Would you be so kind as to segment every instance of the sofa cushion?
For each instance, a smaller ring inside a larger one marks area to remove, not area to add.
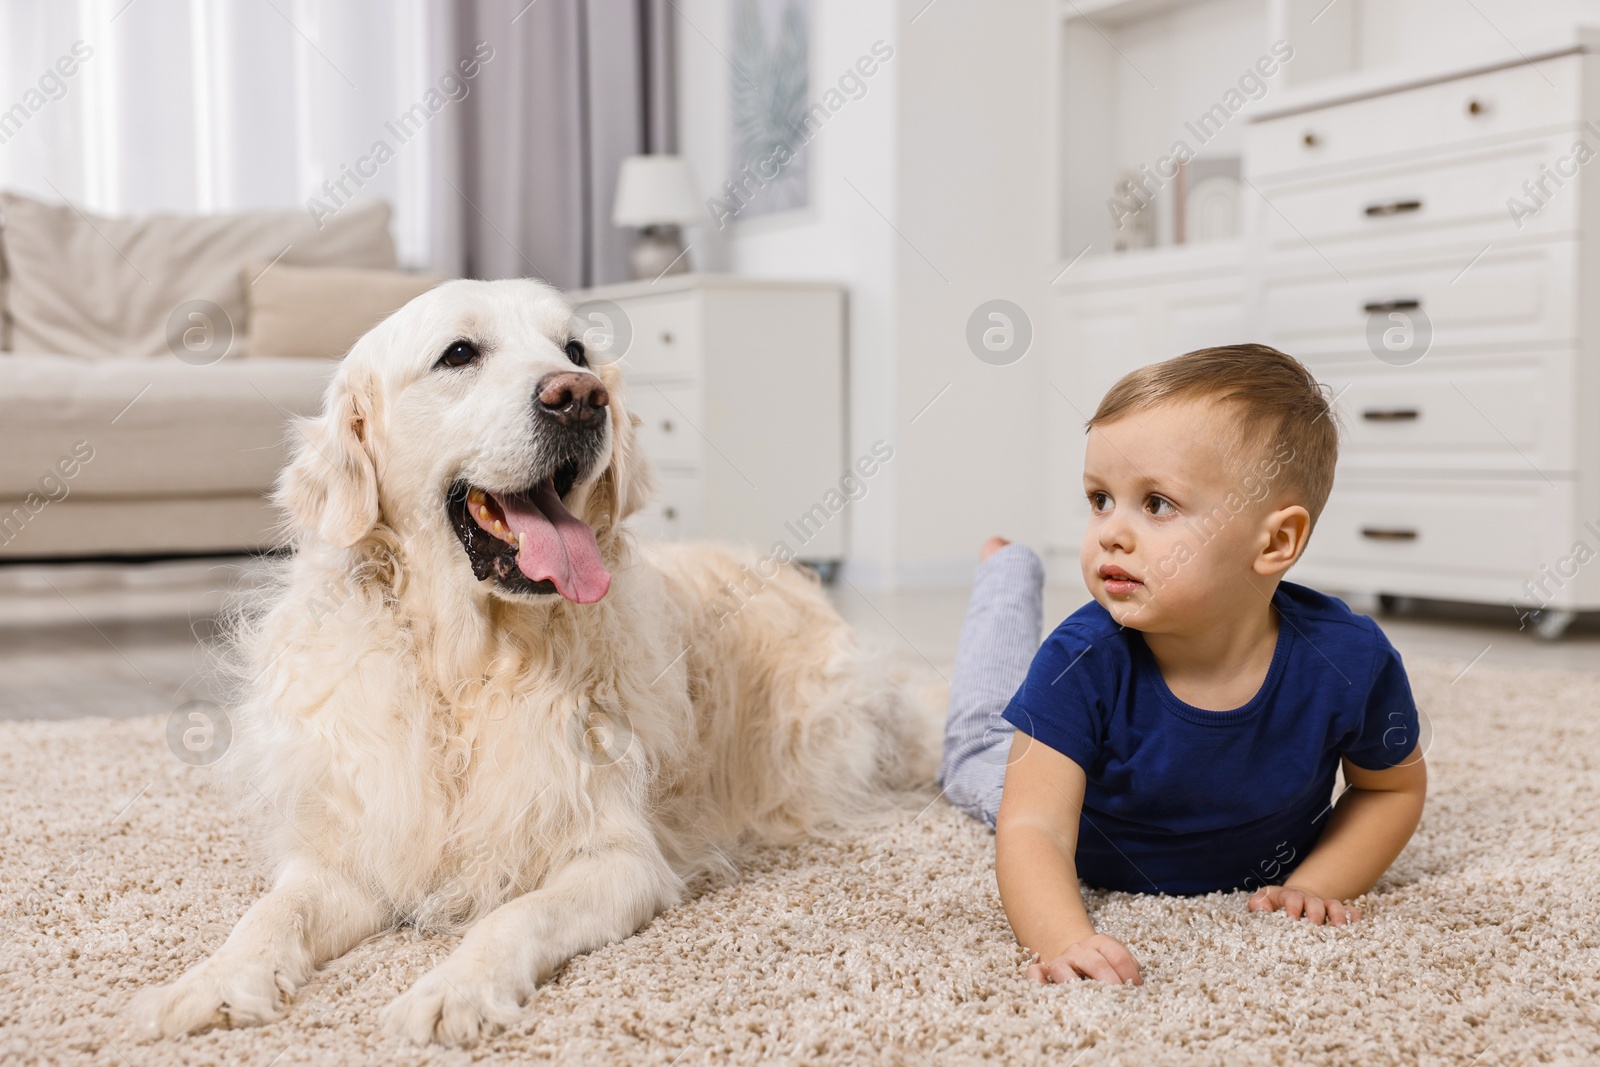
[[[244,269],[247,315],[251,352],[270,355],[330,358],[342,357],[362,335],[412,299],[446,280],[442,275],[337,267],[304,267],[281,264],[249,263]]]
[[[277,543],[281,514],[259,493],[178,497],[104,498],[75,494],[35,510],[24,501],[0,498],[0,559],[128,556],[164,554],[228,554],[267,548]],[[153,577],[142,569],[129,575],[134,582],[150,583]],[[72,610],[55,591],[45,587],[65,610]],[[106,601],[96,600],[97,607],[105,607]]]
[[[286,422],[291,415],[315,414],[337,362],[288,358],[230,358],[202,367],[175,360],[98,360],[64,355],[16,353],[0,357],[0,499],[19,499],[36,492],[102,497],[176,496],[264,491],[271,486],[285,458]]]
[[[240,267],[249,260],[276,261],[280,264],[394,269],[396,260],[387,202],[345,210],[318,225],[302,210],[206,216],[153,215],[128,218],[90,216],[69,205],[50,204],[0,191],[7,273],[6,306],[12,350],[59,353],[91,359],[173,356],[168,330],[176,340],[190,325],[189,312],[200,306],[211,320],[217,316],[196,301],[220,308],[221,318],[208,326],[233,333],[232,354],[242,353],[246,307]]]

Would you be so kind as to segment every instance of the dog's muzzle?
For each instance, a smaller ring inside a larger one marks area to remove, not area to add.
[[[493,581],[504,591],[523,594],[557,594],[576,603],[593,603],[605,597],[611,579],[591,528],[567,509],[563,501],[579,478],[593,470],[604,449],[609,400],[605,387],[594,375],[563,372],[544,376],[535,390],[533,412],[542,451],[558,457],[558,461],[518,488],[507,488],[456,481],[447,493],[447,510],[452,526],[462,544],[476,578]]]

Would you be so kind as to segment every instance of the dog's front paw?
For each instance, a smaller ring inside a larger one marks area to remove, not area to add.
[[[515,994],[497,982],[446,961],[417,981],[410,990],[395,999],[380,1014],[380,1024],[385,1033],[421,1044],[432,1042],[463,1047],[469,1047],[516,1022],[520,1015],[520,1005]]]
[[[127,1010],[133,1026],[143,1039],[169,1038],[219,1027],[254,1026],[280,1018],[293,988],[286,976],[279,975],[271,965],[258,960],[213,958],[203,962],[169,985],[147,989],[138,995]]]

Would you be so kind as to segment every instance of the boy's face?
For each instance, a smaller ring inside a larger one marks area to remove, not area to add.
[[[1089,430],[1083,482],[1091,513],[1081,552],[1082,575],[1090,592],[1120,625],[1150,633],[1183,633],[1199,630],[1262,598],[1256,563],[1271,539],[1275,487],[1269,482],[1279,465],[1253,464],[1247,473],[1229,467],[1226,452],[1237,430],[1227,405],[1205,399],[1166,403]]]

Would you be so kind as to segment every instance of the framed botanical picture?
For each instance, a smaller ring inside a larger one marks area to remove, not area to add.
[[[811,0],[730,0],[732,37],[730,53],[731,73],[730,178],[744,202],[735,217],[745,218],[805,208],[809,203],[809,137],[804,123],[809,93],[809,35]]]

